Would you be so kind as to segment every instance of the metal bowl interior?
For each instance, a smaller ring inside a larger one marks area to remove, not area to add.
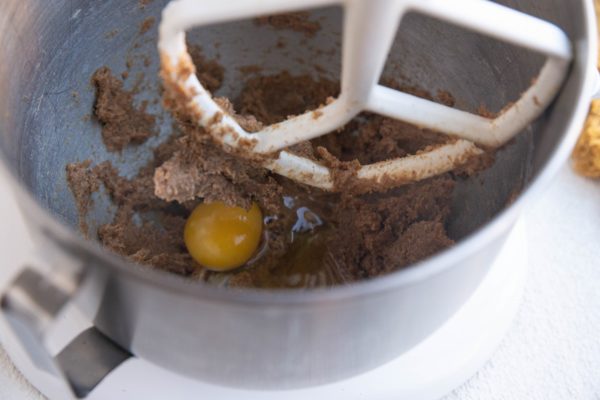
[[[90,117],[95,95],[89,79],[97,67],[107,65],[117,73],[126,70],[125,63],[132,65],[128,85],[142,85],[138,101],[159,99],[158,63],[156,48],[156,27],[144,35],[140,35],[140,26],[147,17],[159,18],[164,1],[155,1],[141,9],[137,1],[122,2],[58,1],[49,6],[35,0],[8,2],[2,6],[5,17],[4,59],[9,61],[3,66],[0,84],[8,95],[2,99],[3,122],[2,149],[13,171],[42,205],[64,224],[77,229],[77,214],[75,204],[65,180],[65,164],[90,159],[97,163],[109,159],[126,175],[131,175],[149,160],[150,150],[167,137],[170,131],[170,116],[155,103],[149,110],[161,117],[160,134],[142,146],[128,148],[121,154],[110,154],[102,145],[98,122]],[[382,77],[422,88],[434,94],[445,89],[456,98],[458,107],[474,112],[482,105],[494,113],[517,98],[535,77],[543,60],[537,55],[416,14],[409,14],[403,21]],[[313,37],[307,37],[300,32],[276,31],[258,26],[251,21],[241,21],[195,30],[190,36],[193,43],[199,44],[208,57],[217,57],[227,69],[225,84],[217,95],[235,95],[243,78],[243,67],[257,66],[265,73],[287,70],[293,73],[306,73],[338,79],[340,67],[340,35],[343,12],[340,8],[314,10],[312,18],[319,20],[323,28]],[[534,137],[543,138],[544,117],[499,153],[496,164],[478,177],[462,182],[457,189],[449,230],[452,237],[459,240],[475,231],[498,214],[536,172],[533,167]],[[573,11],[555,1],[542,2],[513,1],[511,5],[560,23],[567,30],[574,30],[568,17]],[[91,231],[110,220],[113,210],[106,195],[99,194],[89,218]],[[284,48],[277,47],[282,41],[286,43]]]
[[[97,163],[109,159],[126,175],[132,175],[149,160],[150,150],[170,134],[170,117],[158,104],[150,105],[150,111],[160,116],[161,124],[160,134],[142,146],[128,148],[121,155],[107,152],[101,141],[99,124],[91,117],[94,95],[89,79],[97,67],[107,65],[116,72],[126,70],[126,62],[131,65],[128,85],[142,84],[139,101],[159,98],[158,62],[156,48],[156,26],[146,34],[140,34],[140,26],[149,16],[158,19],[166,1],[154,1],[144,7],[137,1],[122,2],[58,1],[49,6],[37,0],[7,1],[2,5],[3,49],[5,62],[0,69],[0,84],[5,95],[0,101],[2,131],[0,138],[3,153],[11,169],[45,209],[60,221],[75,230],[78,222],[75,204],[65,178],[65,164],[90,159]],[[494,113],[517,98],[535,77],[543,60],[537,55],[416,14],[409,14],[403,20],[384,72],[383,79],[391,79],[436,93],[440,90],[448,91],[457,99],[457,107],[475,112],[482,105]],[[313,38],[307,37],[300,32],[276,31],[257,26],[253,21],[242,21],[199,29],[190,34],[191,42],[199,44],[208,57],[217,57],[227,69],[225,84],[217,95],[235,95],[243,78],[243,67],[256,66],[266,73],[288,70],[293,73],[306,73],[337,79],[340,69],[340,42],[343,13],[338,7],[312,11],[311,18],[318,19],[322,28]],[[456,191],[454,206],[448,229],[454,239],[459,240],[474,232],[497,215],[540,170],[560,136],[546,129],[549,112],[499,152],[495,165],[475,178],[461,182]],[[533,2],[512,0],[500,2],[557,23],[573,37],[582,34],[577,10],[558,1]],[[99,194],[89,218],[91,231],[110,220],[114,211],[106,195]],[[281,49],[277,44],[284,41],[287,45]]]
[[[139,1],[120,2],[58,1],[49,6],[38,0],[6,1],[0,7],[0,27],[4,33],[1,40],[4,63],[0,67],[0,86],[5,94],[0,100],[0,153],[17,180],[53,219],[77,232],[77,210],[65,178],[65,164],[90,159],[96,162],[111,160],[125,176],[133,175],[149,158],[150,150],[170,134],[170,117],[156,102],[148,108],[161,120],[160,134],[142,146],[128,148],[121,155],[107,152],[101,141],[99,124],[90,117],[95,95],[89,79],[98,67],[106,65],[117,71],[124,71],[127,63],[131,64],[128,85],[138,84],[143,88],[137,100],[153,100],[159,97],[158,63],[156,48],[156,26],[146,34],[140,34],[140,25],[149,17],[158,19],[166,0],[156,0],[141,8]],[[409,14],[403,20],[382,78],[420,87],[434,93],[442,89],[449,92],[457,99],[457,107],[474,112],[482,105],[494,113],[518,97],[536,75],[543,60],[540,56],[416,14]],[[293,73],[307,73],[337,79],[340,68],[340,35],[343,12],[338,8],[313,10],[311,18],[318,19],[323,28],[311,39],[301,33],[266,29],[250,21],[240,21],[196,30],[190,33],[191,41],[201,46],[208,57],[217,57],[227,68],[225,83],[218,95],[236,95],[245,66],[258,66],[266,73],[287,70]],[[474,233],[504,210],[518,192],[525,189],[543,169],[555,152],[569,121],[549,124],[550,117],[558,111],[569,116],[577,106],[577,77],[572,76],[558,103],[508,145],[498,152],[495,165],[474,178],[460,182],[456,190],[453,210],[448,229],[452,238],[460,240]],[[555,0],[541,2],[507,0],[499,2],[559,24],[578,43],[586,42],[586,26],[576,22],[584,19],[584,9]],[[114,210],[105,194],[99,193],[89,219],[91,232],[111,219]],[[288,44],[281,49],[277,43],[282,41]]]

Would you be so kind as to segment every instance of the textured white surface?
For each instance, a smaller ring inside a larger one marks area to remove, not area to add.
[[[487,365],[472,379],[449,396],[447,400],[479,399],[500,400],[516,399],[541,400],[559,399],[600,400],[600,184],[574,175],[569,168],[565,168],[549,190],[545,192],[525,217],[530,261],[530,270],[523,306],[507,338]]]
[[[473,378],[444,400],[488,399],[493,400],[515,399],[550,400],[559,399],[600,400],[600,264],[600,184],[574,176],[566,167],[551,187],[525,216],[530,260],[530,273],[523,306],[508,336],[488,364]],[[25,400],[41,398],[11,365],[4,352],[0,348],[0,400]],[[5,193],[0,190],[0,216],[5,223],[0,226],[0,241],[14,234],[20,227],[9,227],[13,204],[7,201]],[[3,270],[12,266],[4,264],[17,261],[9,253],[8,257],[1,257]]]

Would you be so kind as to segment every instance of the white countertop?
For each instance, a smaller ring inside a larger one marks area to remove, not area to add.
[[[447,397],[446,400],[484,399],[489,400],[529,399],[534,400],[574,399],[581,400],[600,400],[600,183],[577,177],[566,166],[553,184],[523,218],[527,229],[530,270],[522,307],[506,339],[486,366],[473,378]],[[5,353],[0,346],[0,400],[25,400],[42,398],[13,367]],[[18,224],[12,199],[8,197],[0,177],[0,242],[6,242],[24,233],[23,228]],[[12,253],[0,258],[7,263],[0,268],[12,268],[19,258]]]

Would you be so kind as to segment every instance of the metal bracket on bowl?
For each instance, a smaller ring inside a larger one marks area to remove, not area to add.
[[[32,267],[26,267],[17,277],[0,299],[0,309],[32,362],[36,367],[58,378],[65,383],[72,395],[78,398],[84,398],[112,371],[132,355],[123,349],[91,325],[80,332],[67,332],[74,338],[67,338],[67,344],[60,344],[60,349],[55,355],[48,341],[48,333],[52,331],[56,325],[69,319],[65,314],[68,310],[68,306],[82,286],[82,277],[73,277],[57,274],[50,278]]]

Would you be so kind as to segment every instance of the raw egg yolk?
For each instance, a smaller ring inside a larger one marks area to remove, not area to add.
[[[262,212],[254,202],[249,210],[239,207],[232,207],[220,202],[213,203],[203,203],[197,206],[188,218],[184,231],[184,240],[189,253],[198,263],[207,268],[216,271],[225,271],[239,267],[245,264],[256,251],[261,240],[263,225]]]

